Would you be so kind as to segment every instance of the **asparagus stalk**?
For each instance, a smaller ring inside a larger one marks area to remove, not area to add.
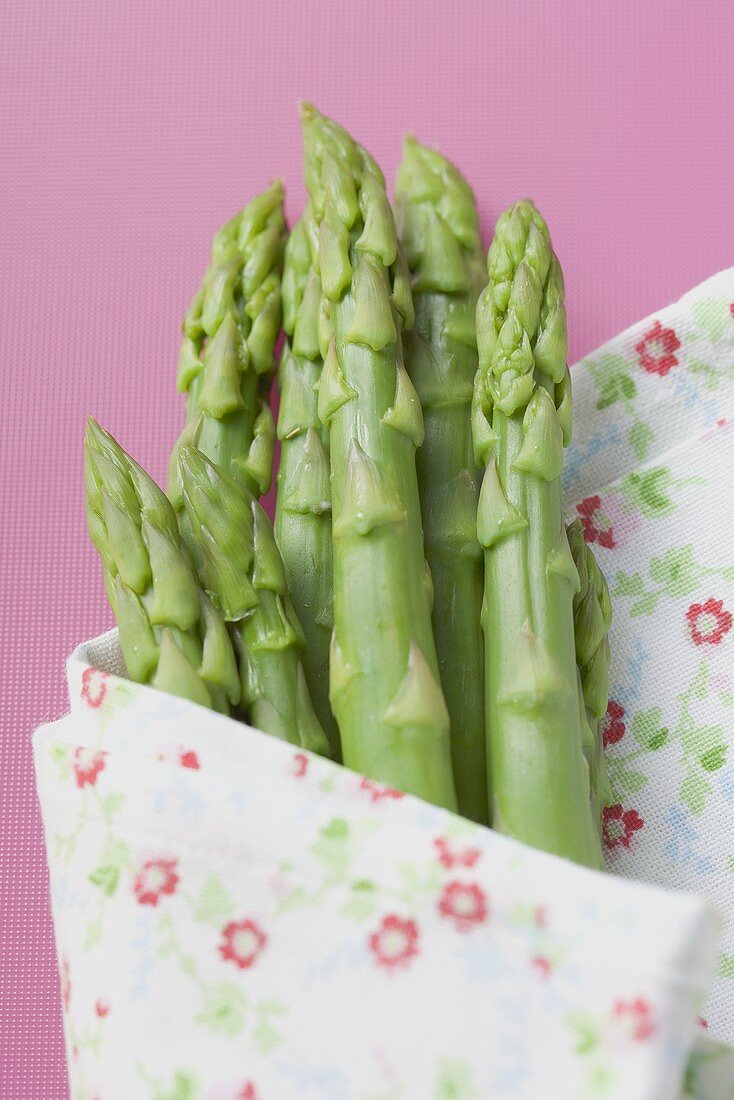
[[[562,274],[544,220],[530,202],[519,202],[499,218],[488,257],[489,282],[477,302],[478,369],[472,415],[476,458],[485,465],[478,510],[478,537],[485,551],[485,590],[482,617],[485,641],[486,705],[493,826],[531,845],[597,868],[602,864],[600,843],[591,812],[588,771],[583,752],[574,637],[573,598],[580,581],[569,547],[561,511],[562,448],[570,435],[571,408]]]
[[[307,642],[302,662],[315,710],[328,737],[334,759],[340,756],[338,729],[329,704],[329,644],[333,625],[331,495],[329,476],[328,436],[318,417],[318,385],[323,364],[319,348],[318,331],[321,285],[311,261],[306,224],[313,216],[309,209],[294,228],[286,246],[283,279],[284,328],[288,339],[283,348],[279,369],[280,402],[277,432],[281,447],[275,517],[275,536],[283,558],[288,589]]]
[[[372,158],[340,127],[307,105],[302,108],[306,180],[315,216],[312,258],[320,276],[324,298],[324,365],[319,387],[319,416],[329,430],[333,519],[334,623],[330,664],[330,698],[339,726],[345,764],[367,776],[449,808],[456,809],[450,754],[448,714],[440,687],[421,534],[415,451],[424,438],[421,406],[402,361],[401,329],[412,324],[412,299],[381,172]]]
[[[573,604],[576,656],[582,705],[584,752],[589,770],[593,817],[600,833],[603,809],[613,801],[604,758],[602,727],[608,704],[610,651],[608,637],[612,616],[612,607],[607,584],[590,546],[584,541],[582,523],[577,519],[568,526],[567,533],[572,555],[580,578],[579,591],[575,594]]]
[[[184,510],[176,456],[180,445],[193,443],[212,460],[239,478],[256,496],[267,493],[271,480],[275,430],[266,392],[273,369],[273,352],[281,321],[281,272],[286,234],[281,181],[276,181],[229,222],[215,237],[210,268],[184,319],[178,378],[179,390],[187,392],[187,423],[170,459],[169,495],[178,513]],[[188,542],[193,541],[185,523],[182,530]]]
[[[455,167],[439,154],[408,137],[396,183],[396,208],[398,225],[410,269],[415,310],[415,327],[405,337],[406,366],[423,408],[425,438],[416,459],[426,554],[434,585],[433,626],[443,689],[450,717],[452,758],[459,810],[466,817],[485,824],[488,819],[483,680],[484,658],[480,611],[484,580],[483,557],[477,538],[476,523],[480,476],[473,455],[470,415],[474,378],[477,370],[475,306],[482,283],[483,256],[477,212],[471,188]]]
[[[85,437],[86,514],[90,536],[102,559],[108,597],[118,623],[120,644],[130,678],[225,713],[239,701],[240,687],[235,659],[226,627],[198,584],[188,555],[181,543],[175,515],[168,499],[141,467],[129,457],[109,434],[90,418]]]
[[[218,611],[231,628],[239,658],[242,701],[255,727],[306,749],[328,755],[328,741],[313,710],[300,657],[305,640],[287,592],[283,562],[276,545],[270,520],[248,488],[193,447],[183,445],[178,453],[184,502],[190,528],[197,545],[205,585]]]

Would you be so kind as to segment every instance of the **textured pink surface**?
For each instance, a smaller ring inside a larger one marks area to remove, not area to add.
[[[288,4],[259,0],[4,0],[0,49],[0,241],[0,298],[4,327],[0,605],[2,620],[0,903],[0,1096],[57,1100],[67,1095],[42,843],[31,772],[29,731],[64,708],[62,663],[72,644],[110,624],[97,567],[84,533],[80,455],[84,418],[91,411],[159,478],[182,415],[174,387],[179,319],[203,271],[213,230],[275,174],[289,185],[288,213],[296,217],[303,199],[296,100],[305,96],[352,128],[392,177],[406,129],[457,159],[476,190],[485,230],[511,199],[531,194],[546,214],[566,273],[573,359],[733,260],[731,205],[734,159],[731,138],[733,6],[728,0],[546,0],[425,2],[301,0]]]

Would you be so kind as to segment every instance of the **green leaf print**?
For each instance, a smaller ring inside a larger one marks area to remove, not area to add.
[[[597,362],[589,361],[588,368],[598,390],[597,409],[601,410],[610,406],[621,400],[629,402],[633,400],[637,392],[635,382],[631,375],[628,363],[622,356],[612,355],[606,355]]]
[[[319,835],[311,848],[313,855],[322,862],[332,878],[343,879],[346,875],[349,862],[349,827],[346,821],[336,817],[326,824],[320,831]]]
[[[616,597],[638,597],[629,610],[630,616],[636,617],[651,614],[663,597],[678,599],[689,596],[701,587],[703,581],[709,576],[734,577],[734,567],[710,568],[702,566],[695,560],[692,545],[670,549],[660,556],[653,557],[649,564],[649,575],[657,587],[648,590],[640,573],[628,574],[620,570],[617,574],[612,595]]]
[[[654,611],[658,603],[662,593],[658,592],[651,592],[646,594],[630,608],[630,617],[637,617],[650,614]]]
[[[734,955],[730,955],[722,953],[719,957],[718,976],[721,977],[734,980]]]
[[[711,772],[720,769],[726,761],[727,745],[720,745],[709,750],[701,756],[700,761],[702,767],[706,770]]]
[[[654,438],[654,432],[643,420],[638,420],[633,423],[628,433],[628,440],[638,460],[643,461],[647,456],[650,445]]]
[[[682,782],[680,790],[680,798],[688,807],[695,816],[699,816],[703,812],[707,798],[711,791],[711,786],[702,775],[695,771],[689,773]]]
[[[283,1041],[283,1035],[276,1024],[275,1020],[286,1012],[284,1006],[275,1000],[268,1000],[259,1003],[255,1008],[256,1021],[253,1031],[253,1040],[255,1044],[262,1053],[268,1053],[276,1046]]]
[[[657,518],[674,510],[674,505],[669,493],[674,484],[669,469],[665,467],[657,467],[641,472],[634,472],[626,476],[620,484],[620,491],[637,506],[643,515],[649,518]]]
[[[678,598],[689,594],[695,590],[702,572],[695,562],[692,545],[679,548],[672,548],[660,557],[653,557],[650,562],[649,571],[651,579],[662,586],[663,592],[672,598]]]
[[[621,570],[616,574],[616,586],[615,595],[624,596],[633,596],[640,595],[645,591],[644,581],[640,573],[628,574]]]
[[[119,867],[108,865],[99,865],[89,876],[89,881],[94,885],[98,886],[106,896],[111,897],[114,893],[119,882],[120,875],[120,871]]]
[[[707,298],[698,300],[691,304],[691,313],[698,326],[709,338],[714,343],[720,341],[732,325],[732,317],[728,301],[724,298],[718,299]]]
[[[655,751],[663,746],[668,739],[668,729],[662,726],[662,712],[660,708],[656,707],[637,712],[632,721],[631,727],[633,735],[638,744],[651,751]]]
[[[599,1043],[599,1033],[597,1021],[586,1017],[578,1013],[575,1013],[569,1017],[569,1024],[576,1035],[575,1052],[580,1055],[587,1054],[595,1049]]]
[[[244,1028],[248,1004],[247,997],[239,987],[231,983],[219,982],[204,989],[202,1011],[196,1019],[214,1033],[220,1033],[230,1038],[236,1037]]]
[[[197,1080],[193,1075],[187,1074],[179,1071],[175,1073],[173,1084],[171,1088],[157,1089],[153,1096],[152,1100],[195,1100],[199,1093]]]
[[[195,920],[217,926],[234,912],[234,903],[226,889],[216,877],[212,874],[202,886],[197,897],[190,902],[193,916]]]
[[[445,1058],[440,1060],[437,1070],[436,1082],[433,1089],[432,1100],[478,1100],[479,1094],[474,1084],[471,1066],[466,1061]]]
[[[351,884],[351,893],[342,908],[342,913],[356,920],[362,920],[372,915],[375,909],[377,898],[377,892],[373,883],[366,880],[357,880]]]
[[[624,764],[622,760],[615,761],[619,766],[615,769],[614,780],[615,788],[620,788],[624,793],[629,794],[637,793],[647,784],[648,778],[643,772],[628,768]]]

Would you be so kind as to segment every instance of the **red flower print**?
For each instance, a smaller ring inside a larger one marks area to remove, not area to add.
[[[652,1017],[652,1011],[648,1003],[642,998],[637,998],[632,1001],[625,1001],[619,1000],[615,1003],[612,1015],[613,1020],[623,1023],[629,1030],[630,1037],[636,1041],[645,1041],[655,1033],[656,1027]]]
[[[597,543],[604,548],[611,549],[616,545],[613,526],[608,521],[601,509],[602,501],[598,494],[585,499],[577,505],[577,511],[581,518],[584,538],[587,543]]]
[[[96,1014],[99,1018],[103,1018],[108,1015],[110,1008],[109,1002],[102,998],[98,998],[95,1003],[95,1010]]]
[[[624,721],[625,712],[623,707],[617,702],[610,700],[607,708],[602,731],[604,748],[617,743],[623,739],[626,731],[626,725]]]
[[[137,875],[133,885],[133,889],[139,904],[156,906],[162,895],[173,895],[180,878],[176,872],[177,860],[160,858],[146,861]]]
[[[609,850],[613,850],[619,847],[630,849],[634,834],[644,827],[644,821],[634,809],[625,810],[619,802],[603,809],[602,830],[604,846]]]
[[[480,849],[472,847],[461,849],[452,848],[447,838],[440,837],[435,839],[433,843],[437,850],[439,862],[447,869],[451,869],[455,867],[474,867],[481,855]]]
[[[93,786],[96,782],[98,776],[105,766],[106,753],[102,751],[97,751],[81,747],[77,747],[74,751],[72,759],[72,764],[77,786],[81,789],[86,785]]]
[[[267,942],[267,936],[254,921],[247,919],[229,922],[222,931],[222,937],[219,947],[219,952],[223,960],[233,962],[239,969],[247,969],[251,967],[264,948]]]
[[[440,914],[454,921],[455,926],[458,931],[468,931],[474,926],[482,923],[486,920],[488,911],[486,895],[479,885],[454,881],[446,885],[439,900],[438,907]]]
[[[732,614],[723,608],[723,601],[710,598],[703,604],[692,604],[686,613],[686,618],[689,624],[692,641],[698,646],[706,644],[715,645],[719,644],[732,627]]]
[[[730,312],[733,318],[734,316],[734,302],[731,302],[729,306]]]
[[[536,907],[534,919],[536,927],[542,930],[547,928],[548,918],[548,910],[546,904],[541,904]]]
[[[61,961],[60,970],[60,983],[63,1009],[67,1013],[70,1005],[71,989],[71,984],[69,964],[67,958],[63,957]]]
[[[109,677],[109,673],[89,667],[84,670],[82,677],[82,684],[81,697],[90,708],[98,708],[104,700],[107,690],[107,686],[106,682]]]
[[[538,955],[531,959],[531,965],[535,971],[539,974],[539,976],[545,979],[549,978],[552,972],[553,967],[551,962],[547,957]]]
[[[379,966],[389,969],[409,966],[412,959],[419,954],[418,942],[419,932],[416,923],[410,919],[404,919],[394,915],[384,917],[378,930],[369,936],[369,946]]]
[[[361,778],[359,790],[368,792],[371,802],[378,802],[383,799],[400,799],[404,796],[404,792],[396,790],[388,786],[378,784],[366,778]]]
[[[252,1081],[247,1081],[245,1083],[237,1094],[237,1100],[259,1100],[256,1088]]]
[[[165,748],[156,755],[156,760],[167,763],[194,770],[200,770],[200,762],[197,754],[194,750],[187,749],[182,746],[170,746]]]
[[[297,778],[301,778],[305,776],[307,772],[309,760],[308,756],[302,752],[297,752],[293,758],[293,775]]]
[[[709,1026],[707,1019],[701,1016],[697,1016],[697,1023],[700,1028],[707,1030]]]
[[[663,327],[658,319],[635,348],[638,354],[640,365],[648,372],[664,376],[679,362],[674,353],[682,346],[673,329]]]

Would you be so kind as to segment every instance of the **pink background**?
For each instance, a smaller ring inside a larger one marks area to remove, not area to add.
[[[158,478],[183,415],[174,384],[180,318],[205,268],[212,231],[277,173],[286,180],[290,218],[297,216],[303,200],[296,101],[303,96],[339,118],[376,155],[391,180],[407,129],[456,159],[475,188],[486,234],[500,210],[515,198],[530,194],[545,212],[566,274],[572,360],[732,261],[732,136],[734,7],[729,0],[514,0],[504,3],[481,0],[292,0],[3,0],[0,42],[0,307],[3,323],[2,494],[0,792],[0,1094],[10,1100],[58,1100],[67,1095],[43,849],[33,784],[29,738],[32,727],[64,709],[63,661],[73,644],[111,625],[96,562],[86,539],[82,507],[81,448],[84,419],[91,412]]]

